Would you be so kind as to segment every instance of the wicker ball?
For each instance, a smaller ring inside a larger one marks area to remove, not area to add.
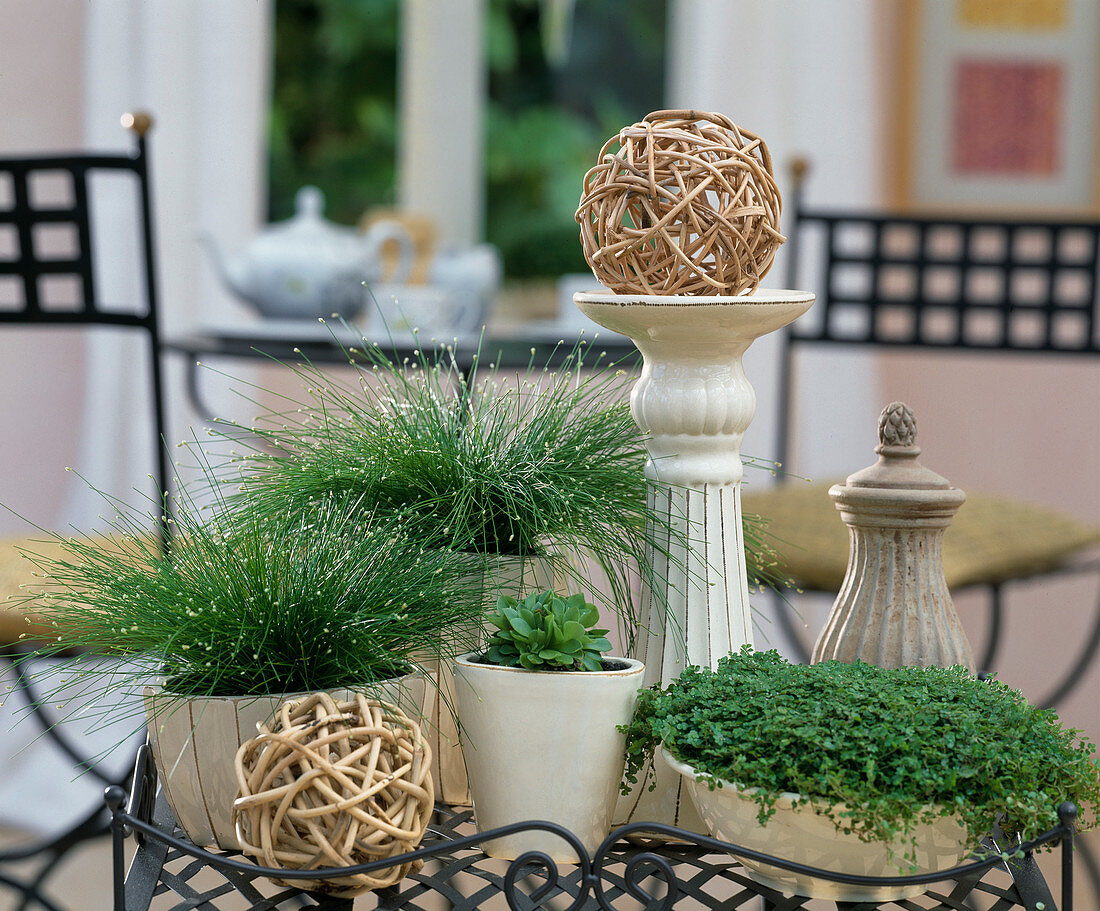
[[[266,866],[299,869],[357,865],[414,850],[423,837],[433,809],[434,791],[430,770],[432,754],[418,726],[394,706],[358,695],[352,702],[337,702],[324,693],[286,702],[259,735],[243,744],[234,759],[240,794],[233,806],[237,835],[244,852]],[[423,864],[416,862],[365,874],[325,880],[276,882],[344,898],[395,884]]]
[[[609,289],[618,293],[701,295],[732,295],[754,290],[770,268],[776,251],[785,239],[779,232],[781,198],[773,176],[771,157],[763,140],[719,114],[676,110],[653,112],[610,139],[601,150],[598,164],[586,174],[576,219],[580,225],[583,250],[594,275]]]

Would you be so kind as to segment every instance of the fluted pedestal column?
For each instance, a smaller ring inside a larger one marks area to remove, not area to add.
[[[644,471],[651,482],[650,505],[655,514],[667,517],[674,534],[654,547],[647,623],[639,633],[635,656],[646,663],[646,684],[671,682],[689,664],[714,667],[723,655],[753,641],[740,504],[741,440],[755,412],[755,393],[743,370],[742,357],[754,339],[787,325],[810,307],[815,296],[799,291],[759,291],[752,295],[704,297],[578,293],[573,298],[579,308],[596,323],[632,338],[644,357],[643,370],[631,396],[632,415],[647,438],[649,457]],[[704,831],[686,794],[681,795],[679,776],[659,764],[657,788],[652,794],[640,788],[620,804],[619,822],[632,818],[666,822]]]

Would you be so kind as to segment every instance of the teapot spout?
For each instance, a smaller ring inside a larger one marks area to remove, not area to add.
[[[209,232],[204,231],[199,234],[198,239],[207,252],[217,273],[227,287],[237,295],[245,299],[250,299],[245,264],[238,258],[229,258],[219,243]]]

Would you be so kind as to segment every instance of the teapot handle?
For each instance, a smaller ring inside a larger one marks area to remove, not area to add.
[[[412,269],[415,247],[411,234],[405,226],[396,220],[385,220],[377,222],[367,231],[366,238],[371,247],[379,250],[387,241],[392,240],[398,244],[399,255],[397,264],[392,274],[385,277],[386,282],[394,284],[405,284]]]

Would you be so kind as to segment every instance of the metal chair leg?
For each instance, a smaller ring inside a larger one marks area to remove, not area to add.
[[[0,852],[0,891],[11,890],[21,898],[14,911],[26,911],[38,907],[53,911],[64,911],[41,891],[54,872],[75,848],[108,835],[110,831],[110,818],[103,806],[97,805],[91,812],[61,833],[32,841],[28,844]],[[132,762],[117,780],[99,769],[92,760],[83,755],[62,731],[56,719],[51,718],[43,707],[43,702],[33,684],[30,673],[22,660],[26,653],[19,648],[5,647],[0,650],[0,659],[6,659],[16,677],[12,689],[19,690],[32,708],[31,713],[47,739],[73,762],[74,769],[94,776],[105,784],[126,784],[132,774]],[[30,861],[40,863],[35,873],[27,877],[19,877],[1,872],[7,866]]]

